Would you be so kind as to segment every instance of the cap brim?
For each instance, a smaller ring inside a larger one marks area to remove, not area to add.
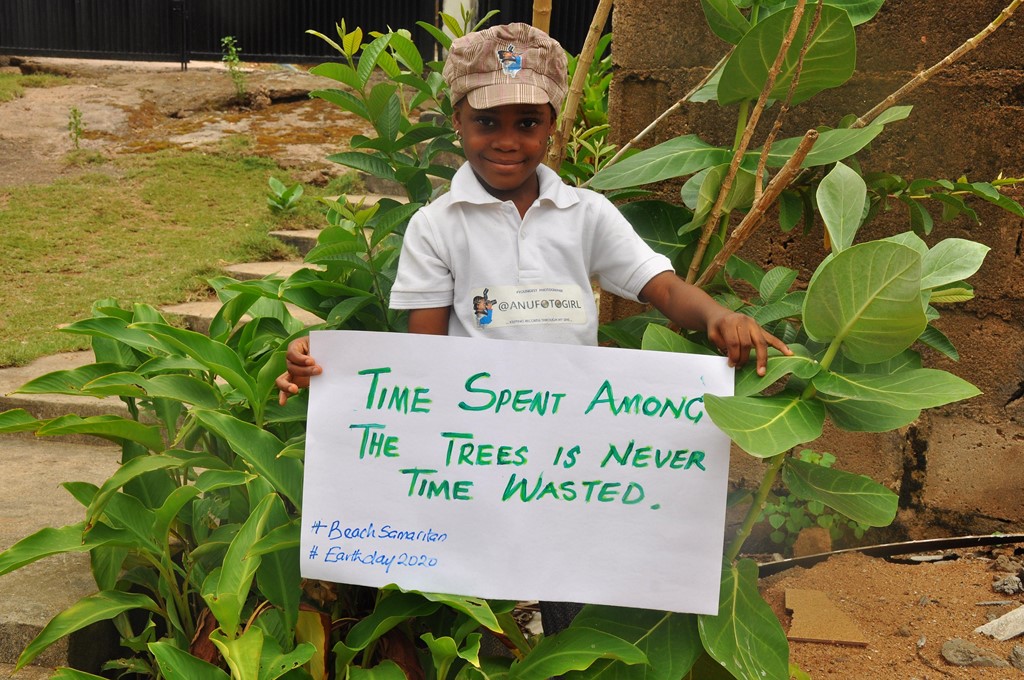
[[[514,83],[493,84],[477,88],[467,93],[466,97],[470,105],[476,109],[487,109],[510,104],[543,104],[550,103],[550,98],[545,90],[535,85]]]

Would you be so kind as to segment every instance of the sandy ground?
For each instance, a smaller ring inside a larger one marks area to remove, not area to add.
[[[241,106],[235,100],[234,85],[222,64],[195,62],[184,72],[175,64],[31,58],[16,66],[3,67],[12,71],[57,73],[72,76],[68,84],[50,88],[25,88],[25,96],[0,105],[0,186],[46,183],[81,170],[67,163],[67,155],[73,148],[68,128],[72,107],[80,110],[84,129],[80,147],[111,157],[169,147],[196,148],[216,144],[233,135],[245,136],[257,154],[273,156],[283,167],[293,169],[298,178],[310,182],[320,182],[345,170],[324,158],[345,149],[353,134],[364,131],[364,121],[326,102],[307,97],[310,90],[335,86],[335,82],[313,76],[300,69],[284,65],[255,65],[246,68],[247,92],[254,95],[252,103]]]

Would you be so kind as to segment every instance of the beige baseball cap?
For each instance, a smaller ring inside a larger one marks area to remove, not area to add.
[[[542,31],[524,23],[511,23],[468,34],[453,41],[442,74],[450,89],[451,102],[456,103],[466,96],[470,105],[477,109],[485,109],[510,104],[538,104],[549,103],[559,112],[567,91],[567,58],[560,44]]]

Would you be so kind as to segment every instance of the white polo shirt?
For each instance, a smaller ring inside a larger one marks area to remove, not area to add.
[[[597,345],[597,311],[590,282],[596,278],[603,289],[633,301],[655,275],[672,269],[670,261],[647,246],[613,204],[597,192],[566,186],[555,172],[543,165],[538,168],[540,196],[521,219],[515,204],[490,196],[466,162],[456,173],[450,191],[416,213],[408,224],[389,304],[393,309],[419,309],[452,306],[448,335],[587,345]]]

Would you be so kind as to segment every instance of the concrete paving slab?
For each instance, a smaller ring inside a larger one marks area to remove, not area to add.
[[[0,549],[5,550],[21,539],[45,527],[59,527],[81,521],[85,510],[59,485],[66,481],[85,481],[100,484],[117,469],[120,451],[114,447],[45,441],[28,441],[20,438],[4,436],[0,438],[0,458],[5,474],[0,477]],[[81,598],[98,590],[89,570],[88,554],[52,556],[0,577],[0,663],[15,663],[22,650],[42,629],[52,617]],[[81,631],[55,644],[36,659],[36,665],[47,667],[66,665],[97,673],[102,660],[113,655],[117,637],[107,623]],[[34,676],[18,674],[17,678]]]
[[[307,254],[316,244],[321,230],[278,230],[269,232],[270,236],[276,238],[284,243],[293,247],[303,256]]]
[[[270,262],[255,262],[235,264],[224,268],[226,274],[238,280],[249,280],[260,279],[270,276],[277,276],[285,278],[304,268],[316,268],[312,265],[308,265],[300,261],[274,261]]]

